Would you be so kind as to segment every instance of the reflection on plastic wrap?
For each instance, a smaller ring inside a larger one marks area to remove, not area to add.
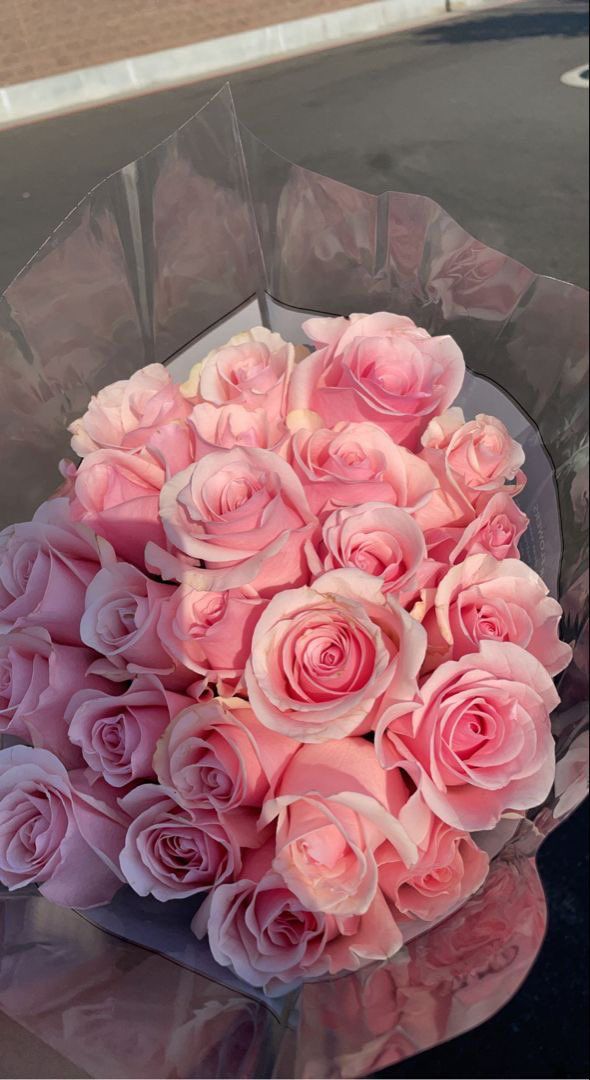
[[[0,1005],[6,1014],[93,1077],[361,1077],[459,1034],[484,1021],[508,1000],[522,982],[535,958],[545,932],[545,902],[533,860],[514,855],[497,860],[483,890],[443,923],[413,941],[392,960],[340,978],[309,983],[282,1001],[282,1015],[278,1018],[261,1003],[98,930],[73,913],[60,910],[39,897],[13,897],[0,907],[4,961],[0,981]]]
[[[94,1076],[362,1076],[479,1023],[509,998],[529,969],[542,939],[545,907],[532,857],[541,841],[585,797],[588,771],[588,643],[587,294],[573,286],[538,275],[474,239],[430,199],[408,193],[368,195],[283,160],[239,125],[227,87],[165,142],[94,189],[40,249],[0,299],[0,455],[3,523],[25,518],[58,484],[57,462],[68,448],[66,423],[84,411],[92,392],[152,361],[197,359],[229,317],[252,319],[257,303],[265,324],[293,335],[305,312],[337,314],[386,309],[409,315],[433,333],[453,333],[473,374],[465,383],[464,402],[469,411],[481,411],[484,385],[516,436],[526,437],[530,482],[521,499],[532,520],[533,547],[523,553],[554,586],[564,609],[563,634],[574,646],[574,660],[559,681],[561,704],[553,717],[558,763],[554,788],[543,806],[522,819],[507,820],[489,841],[499,853],[484,891],[442,924],[414,939],[391,963],[328,982],[307,984],[299,994],[282,1000],[280,1018],[246,992],[218,980],[204,960],[197,973],[103,932],[74,914],[37,898],[13,896],[0,906],[5,934],[1,1004],[7,1013]]]

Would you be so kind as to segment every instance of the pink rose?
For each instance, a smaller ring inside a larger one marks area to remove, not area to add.
[[[176,665],[161,643],[158,627],[158,623],[163,603],[176,592],[174,587],[153,581],[140,570],[128,563],[116,561],[99,571],[87,589],[85,610],[81,620],[80,631],[83,642],[107,659],[103,663],[103,673],[112,678],[129,679],[131,675],[142,672],[171,675]],[[100,667],[100,660],[93,670]]]
[[[196,590],[190,585],[179,585],[161,606],[157,634],[167,652],[180,664],[199,675],[208,682],[232,685],[240,685],[250,651],[254,627],[266,602],[244,591],[236,590],[221,592]]]
[[[199,460],[206,454],[222,448],[231,449],[236,446],[249,446],[276,451],[288,434],[285,424],[278,416],[264,408],[252,409],[234,401],[221,406],[216,406],[208,402],[204,402],[195,406],[189,418],[189,424],[194,433],[195,445],[194,460]]]
[[[334,429],[296,430],[291,441],[291,457],[294,470],[300,478],[310,505],[315,513],[324,517],[334,510],[346,505],[359,505],[375,501],[384,502],[413,512],[427,503],[438,484],[428,464],[409,451],[395,444],[385,432],[374,423],[335,423]]]
[[[61,498],[42,503],[31,521],[10,526],[0,533],[0,633],[15,627],[42,625],[51,635],[53,640],[73,645],[80,643],[79,624],[84,608],[86,588],[100,567],[101,552],[107,553],[108,545],[98,540],[89,529],[71,521],[68,500]]]
[[[117,864],[124,837],[125,817],[113,801],[104,801],[102,790],[99,796],[90,795],[77,781],[82,779],[76,772],[69,774],[55,755],[45,750],[16,746],[0,751],[0,880],[10,891],[36,883],[41,893],[51,901],[65,906],[85,908],[108,903],[121,884]]]
[[[263,805],[261,822],[265,824],[276,819],[276,851],[272,868],[281,875],[289,889],[311,910],[342,917],[361,915],[368,911],[379,892],[378,865],[386,858],[390,845],[408,865],[413,865],[419,857],[416,846],[391,808],[400,802],[398,785],[403,783],[398,773],[387,774],[378,763],[373,746],[363,739],[352,737],[319,745],[301,747],[291,759],[277,785],[274,796]]]
[[[523,486],[524,478],[521,469],[525,459],[524,451],[519,443],[512,439],[505,425],[496,417],[479,414],[474,420],[464,424],[453,433],[445,450],[446,466],[473,499],[480,493],[493,493],[501,490],[508,484],[515,482],[509,490],[513,495]]]
[[[475,554],[489,554],[499,560],[519,558],[518,542],[527,529],[529,521],[526,515],[519,509],[511,496],[500,491],[486,500],[477,517],[464,527],[449,527],[445,529],[433,529],[426,532],[425,538],[430,557],[452,564],[460,562],[468,556]]]
[[[81,755],[70,742],[64,715],[71,698],[82,686],[93,688],[97,691],[109,685],[104,680],[87,672],[95,654],[84,648],[53,643],[48,633],[40,628],[30,628],[0,636],[0,730],[31,742],[36,746],[55,752],[69,769],[82,765]]]
[[[413,777],[430,809],[449,825],[469,831],[492,828],[505,810],[525,810],[542,803],[551,789],[555,768],[555,751],[549,715],[560,701],[550,675],[531,654],[510,643],[483,640],[479,651],[441,665],[424,683],[415,702],[391,706],[380,717],[376,731],[376,749],[385,768],[401,764]]]
[[[258,719],[266,726],[304,742],[319,742],[370,729],[373,716],[385,701],[412,700],[417,688],[416,678],[424,657],[426,638],[423,628],[389,595],[383,595],[378,580],[356,569],[347,569],[325,573],[309,587],[286,591],[273,598],[257,623],[253,636],[251,657],[246,668],[245,679],[251,706]]]
[[[401,943],[401,936],[383,898],[379,894],[365,915],[339,918],[308,909],[288,887],[282,877],[272,869],[272,846],[268,845],[259,851],[247,853],[240,881],[220,885],[213,892],[208,910],[201,908],[193,918],[192,929],[198,937],[209,936],[209,943],[214,959],[223,966],[230,967],[251,986],[262,986],[268,996],[279,995],[296,986],[304,979],[327,973],[335,974],[344,970],[355,970],[372,960],[382,960],[396,952]]]
[[[279,334],[262,327],[256,327],[231,338],[227,345],[214,350],[202,361],[195,365],[182,390],[186,397],[197,402],[205,401],[218,406],[231,402],[242,404],[252,409],[264,408],[270,417],[284,415],[284,400],[290,373],[297,356],[302,350],[283,340]]]
[[[326,571],[343,567],[355,567],[380,579],[383,593],[412,594],[422,582],[426,558],[426,547],[422,531],[406,511],[388,504],[375,502],[356,507],[349,507],[333,512],[324,522],[319,553]]]
[[[164,543],[164,534],[159,518],[159,497],[166,478],[164,468],[152,459],[147,459],[119,450],[96,450],[83,459],[77,474],[71,510],[74,520],[82,521],[111,542],[118,556],[126,561],[142,566],[147,542]]]
[[[441,918],[480,887],[487,876],[489,861],[487,854],[480,850],[467,832],[456,829],[442,821],[429,809],[419,791],[415,791],[396,811],[400,821],[418,848],[418,861],[409,868],[391,845],[379,863],[379,884],[385,896],[404,917],[431,922]]]
[[[443,658],[456,660],[465,654],[477,651],[481,641],[488,640],[511,642],[524,648],[541,662],[551,676],[555,676],[566,667],[571,658],[571,647],[558,638],[558,624],[563,612],[559,603],[548,595],[548,588],[536,573],[518,559],[505,559],[501,562],[488,555],[474,555],[449,570],[439,583],[433,598],[433,607],[426,613],[423,624],[433,645],[441,645]]]
[[[190,704],[190,699],[165,689],[155,676],[141,675],[136,677],[126,691],[118,695],[85,688],[74,694],[66,711],[70,740],[79,748],[90,770],[113,787],[124,787],[133,782],[154,778],[155,774],[152,762],[157,743],[174,716]]]
[[[164,365],[153,363],[137,371],[129,378],[111,384],[92,397],[86,413],[70,425],[68,430],[72,433],[71,445],[74,452],[82,457],[98,449],[114,449],[137,450],[143,448],[157,429],[172,421],[184,419],[190,411],[190,406],[173,381]]]
[[[315,519],[308,506],[301,484],[287,463],[274,453],[256,448],[241,447],[209,454],[198,463],[169,480],[161,491],[160,514],[169,543],[180,556],[175,559],[150,547],[150,564],[167,578],[180,575],[197,589],[220,591],[249,584],[262,595],[269,595],[288,584],[299,585],[310,579],[308,556],[314,557],[311,540],[315,529]]]
[[[304,323],[305,331],[320,348],[297,365],[292,376],[289,400],[290,409],[306,409],[316,411],[329,427],[343,420],[356,422],[371,421],[379,425],[396,443],[415,448],[431,417],[443,412],[455,399],[463,383],[465,368],[462,352],[451,336],[433,337],[407,317],[380,312],[370,315],[355,314],[346,319],[311,319]]]
[[[134,891],[142,896],[151,895],[161,901],[181,898],[209,890],[215,885],[233,877],[240,869],[239,850],[221,823],[217,814],[211,810],[187,810],[178,804],[171,793],[155,784],[141,784],[125,795],[121,801],[121,806],[132,819],[127,832],[124,848],[120,856],[120,865],[125,879]]]
[[[173,791],[179,802],[189,809],[211,807],[221,814],[243,806],[259,808],[282,770],[299,745],[296,741],[270,731],[258,722],[247,702],[239,698],[216,698],[206,703],[196,703],[178,715],[168,727],[158,745],[154,759],[154,765],[160,784]]]

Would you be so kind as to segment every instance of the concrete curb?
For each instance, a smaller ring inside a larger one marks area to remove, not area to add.
[[[0,88],[0,126],[11,125],[32,119],[210,77],[355,40],[376,36],[422,21],[432,21],[468,10],[501,4],[503,0],[378,0],[325,14],[299,19],[153,53]]]

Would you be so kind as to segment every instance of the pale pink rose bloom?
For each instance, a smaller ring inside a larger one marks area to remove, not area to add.
[[[511,643],[484,640],[479,651],[443,664],[423,683],[416,701],[392,706],[383,712],[377,724],[375,746],[384,767],[402,766],[413,777],[430,809],[451,826],[469,831],[494,828],[505,810],[526,810],[543,802],[552,787],[555,769],[555,750],[549,716],[560,701],[552,680],[543,666],[530,653]]]
[[[172,555],[149,546],[149,565],[167,579],[175,577],[202,590],[210,589],[219,592],[249,584],[261,594],[267,596],[289,584],[300,585],[310,579],[309,557],[317,563],[312,543],[316,522],[299,481],[288,464],[272,452],[256,448],[239,447],[209,454],[198,463],[175,476],[165,484],[160,497],[160,515]]]
[[[174,792],[179,802],[190,809],[211,807],[219,813],[226,813],[244,806],[260,808],[270,789],[299,744],[294,740],[270,731],[258,722],[247,702],[239,698],[215,698],[209,702],[194,704],[178,715],[168,727],[159,742],[154,759],[154,765],[160,784]]]
[[[304,978],[355,970],[372,961],[387,959],[401,946],[401,935],[382,896],[378,894],[366,914],[340,918],[309,910],[290,890],[281,876],[272,869],[273,845],[267,844],[263,849],[246,854],[240,881],[219,885],[213,892],[207,909],[201,908],[192,921],[193,932],[201,938],[208,934],[210,947],[215,960],[233,971],[251,986],[262,986],[267,995],[276,996],[298,986]]]
[[[405,864],[393,846],[389,846],[379,862],[379,885],[385,896],[404,917],[429,922],[439,919],[480,887],[487,876],[489,864],[488,855],[478,848],[469,833],[455,828],[442,821],[429,809],[420,792],[416,790],[411,795],[406,790],[406,801],[394,811],[418,849],[418,861],[410,867]]]
[[[439,584],[433,596],[433,605],[424,615],[423,624],[433,645],[442,647],[442,658],[456,660],[467,653],[477,652],[481,641],[490,640],[511,642],[524,648],[541,662],[551,676],[555,676],[567,666],[572,654],[570,646],[559,640],[558,629],[562,613],[561,605],[548,595],[548,587],[534,571],[518,559],[506,559],[499,561],[488,555],[472,555],[458,565],[450,568]]]
[[[470,555],[477,554],[488,554],[498,559],[516,559],[520,557],[518,543],[528,527],[529,519],[517,506],[513,498],[506,493],[500,492],[486,500],[480,511],[477,503],[478,516],[469,524],[464,527],[450,527],[443,529],[427,531],[425,536],[427,547],[432,558],[447,562],[452,565],[460,562]]]
[[[53,640],[73,645],[80,643],[79,624],[84,608],[86,588],[99,569],[102,555],[109,556],[109,545],[99,539],[87,528],[72,521],[68,502],[64,497],[43,502],[31,521],[9,526],[0,533],[0,634],[14,627],[42,625],[51,635]]]
[[[303,485],[312,510],[323,517],[339,507],[377,501],[391,504],[412,512],[427,504],[438,484],[429,466],[423,460],[406,449],[395,444],[385,431],[375,424],[339,422],[331,429],[323,428],[312,430],[301,428],[293,434],[290,446],[290,460]]]
[[[137,568],[126,562],[114,562],[100,570],[88,587],[85,607],[80,626],[81,638],[87,645],[105,658],[103,673],[111,678],[128,679],[131,675],[143,672],[171,675],[176,665],[162,644],[158,628],[158,622],[163,603],[175,593],[175,587],[153,581]],[[94,667],[95,672],[100,666],[100,660]]]
[[[104,690],[109,684],[103,679],[88,672],[95,657],[87,648],[52,643],[49,633],[40,628],[29,628],[0,636],[0,732],[11,734],[57,754],[67,768],[75,768],[84,763],[79,752],[69,741],[65,712],[73,695],[83,686],[90,688],[89,692]]]
[[[123,693],[116,695],[86,688],[74,693],[66,712],[70,741],[79,747],[85,762],[95,776],[102,776],[107,783],[114,787],[125,787],[132,782],[154,778],[153,758],[157,743],[174,716],[189,705],[190,699],[166,689],[157,677],[152,675],[138,675]]]
[[[276,821],[276,851],[272,866],[300,901],[312,910],[341,917],[363,915],[369,910],[379,892],[378,863],[386,858],[390,844],[406,865],[413,865],[419,856],[416,845],[392,810],[401,803],[398,785],[404,785],[399,772],[387,774],[378,763],[373,746],[362,738],[352,737],[320,745],[301,747],[291,759],[276,786],[274,795],[262,806],[261,823]]]
[[[515,482],[509,490],[514,494],[523,486],[524,479],[521,469],[525,459],[524,451],[518,442],[512,439],[505,425],[495,417],[479,413],[474,420],[465,424],[454,432],[445,450],[447,467],[473,498],[483,492],[493,493],[503,489],[507,484]]]
[[[314,410],[329,427],[341,420],[358,422],[367,420],[376,423],[398,443],[415,448],[430,419],[447,409],[461,389],[465,371],[463,354],[451,336],[433,337],[406,317],[383,312],[370,315],[354,314],[347,319],[322,319],[311,319],[303,324],[305,333],[321,347],[297,365],[292,376],[289,397],[289,408]]]
[[[345,567],[355,567],[380,579],[383,593],[394,593],[405,601],[405,595],[415,593],[428,569],[425,565],[427,554],[423,532],[406,510],[383,503],[376,502],[356,507],[347,507],[332,513],[324,522],[319,552],[325,571]]]
[[[312,586],[284,592],[273,598],[257,623],[245,675],[248,696],[255,715],[265,726],[304,742],[319,742],[369,730],[376,714],[386,701],[412,700],[417,690],[416,679],[425,654],[426,635],[421,625],[408,614],[392,596],[383,594],[379,580],[353,568],[328,572],[317,579]]]
[[[244,670],[250,651],[254,628],[266,601],[245,591],[233,590],[223,592],[195,590],[191,585],[179,585],[162,605],[156,632],[165,649],[179,664],[203,677],[207,683],[216,683],[221,686],[241,685]]]
[[[84,523],[111,542],[119,558],[143,567],[145,547],[148,542],[163,543],[165,538],[159,518],[159,496],[166,479],[165,470],[152,458],[147,459],[119,450],[96,450],[84,458],[78,470],[71,510],[73,519]]]
[[[117,858],[124,842],[126,817],[111,796],[100,788],[95,795],[87,792],[82,774],[75,771],[69,774],[56,756],[46,750],[16,746],[0,751],[0,880],[10,891],[36,883],[41,893],[51,901],[69,907],[86,908],[109,902],[122,883]]]
[[[134,891],[142,896],[151,895],[161,901],[177,899],[207,891],[215,885],[232,878],[241,868],[239,848],[214,811],[201,809],[187,810],[176,801],[172,793],[156,784],[140,784],[121,799],[121,806],[132,819],[120,857],[120,865],[124,878]]]
[[[455,406],[447,410],[430,421],[421,438],[422,448],[442,450],[446,448],[455,432],[465,425],[465,417],[463,411],[460,407]]]
[[[70,425],[68,430],[72,433],[72,450],[81,457],[101,448],[136,450],[143,448],[156,430],[171,421],[184,419],[190,411],[190,406],[172,380],[168,371],[162,364],[153,363],[137,371],[128,379],[118,381],[111,384],[92,397],[86,413]]]
[[[207,401],[194,406],[188,422],[193,431],[195,447],[194,460],[199,460],[206,454],[219,449],[231,449],[236,446],[247,446],[276,451],[289,435],[284,422],[278,415],[265,408],[252,408],[237,402],[231,402],[217,407]]]
[[[239,403],[253,409],[264,408],[271,417],[284,415],[285,395],[290,374],[297,357],[303,350],[283,340],[279,334],[262,327],[256,327],[232,337],[226,345],[211,352],[193,368],[188,380],[181,389],[188,399],[197,403],[205,401],[218,406],[233,402]]]

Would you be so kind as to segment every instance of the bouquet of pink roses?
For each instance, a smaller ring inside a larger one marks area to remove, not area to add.
[[[63,463],[64,487],[27,521],[0,534],[0,728],[17,743],[0,752],[0,881],[11,890],[35,882],[45,897],[72,908],[106,904],[123,884],[163,902],[195,896],[193,932],[207,937],[215,960],[270,994],[281,993],[304,978],[346,971],[394,955],[414,926],[436,922],[482,885],[488,870],[487,835],[507,816],[517,818],[547,798],[556,770],[550,715],[559,701],[552,678],[568,664],[571,648],[559,640],[560,606],[517,548],[529,522],[514,500],[525,484],[523,450],[500,420],[484,413],[466,419],[454,404],[466,371],[461,351],[450,336],[433,337],[407,317],[384,313],[313,319],[303,325],[313,349],[292,345],[262,326],[240,334],[199,362],[182,386],[158,363],[102,390],[70,429],[79,464]]]

